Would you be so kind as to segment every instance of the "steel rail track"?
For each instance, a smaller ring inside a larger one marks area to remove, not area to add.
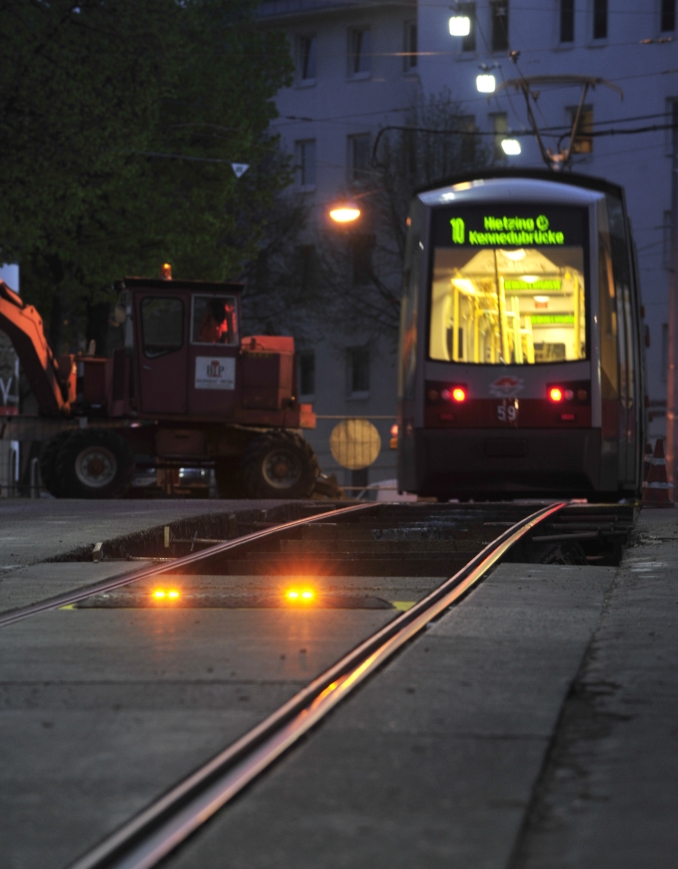
[[[566,501],[545,507],[514,524],[470,560],[465,566],[412,607],[357,646],[262,722],[221,752],[72,864],[70,869],[150,869],[171,852],[257,777],[409,641],[472,588],[505,553],[533,529],[566,506]],[[361,506],[324,514],[322,518],[357,510]],[[214,552],[228,548],[227,544],[203,552]],[[305,519],[290,523],[287,527],[309,521]],[[144,571],[143,576],[153,575],[159,571]],[[188,557],[179,561],[190,563],[196,559]],[[250,540],[268,533],[249,535]]]
[[[0,615],[0,628],[40,613],[77,603],[93,595],[114,590],[141,580],[180,570],[187,566],[249,543],[261,540],[291,528],[344,515],[378,509],[380,505],[376,503],[353,505],[302,518],[248,534],[172,560],[170,562],[141,569],[62,593],[26,606],[8,611]]]

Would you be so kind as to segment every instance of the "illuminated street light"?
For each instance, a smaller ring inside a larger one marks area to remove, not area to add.
[[[509,138],[501,140],[501,145],[502,149],[507,156],[512,156],[519,155],[522,151],[520,142],[516,139],[507,139]]]
[[[346,202],[337,205],[330,210],[329,215],[331,219],[337,223],[349,223],[353,222],[359,218],[361,214],[360,208],[355,203],[347,203]]]
[[[479,93],[494,93],[496,86],[496,80],[494,75],[490,74],[481,74],[476,77],[476,86]]]
[[[465,16],[456,15],[449,18],[449,31],[452,36],[464,37],[469,35],[471,27],[471,22],[469,17]]]

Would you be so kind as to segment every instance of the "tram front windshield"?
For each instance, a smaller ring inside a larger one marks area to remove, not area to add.
[[[434,360],[482,364],[534,364],[573,361],[587,358],[585,256],[586,230],[586,212],[581,208],[502,207],[443,209],[435,217],[429,356]]]

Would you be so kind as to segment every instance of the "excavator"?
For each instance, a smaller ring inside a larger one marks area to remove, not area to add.
[[[85,354],[55,354],[48,341],[39,312],[0,280],[0,327],[9,337],[37,402],[40,418],[31,422],[32,430],[46,433],[39,464],[42,483],[53,496],[68,498],[120,498],[130,489],[137,465],[164,467],[213,465],[220,497],[305,498],[313,493],[319,473],[316,455],[299,430],[316,427],[312,406],[297,402],[294,338],[284,336],[240,335],[242,283],[172,279],[170,266],[163,266],[161,278],[128,277],[113,284],[119,296],[112,315],[124,338],[108,357],[95,355],[95,346]]]

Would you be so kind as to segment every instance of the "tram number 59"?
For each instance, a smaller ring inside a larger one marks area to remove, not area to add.
[[[497,417],[500,422],[516,422],[518,417],[518,407],[512,405],[497,405]]]

